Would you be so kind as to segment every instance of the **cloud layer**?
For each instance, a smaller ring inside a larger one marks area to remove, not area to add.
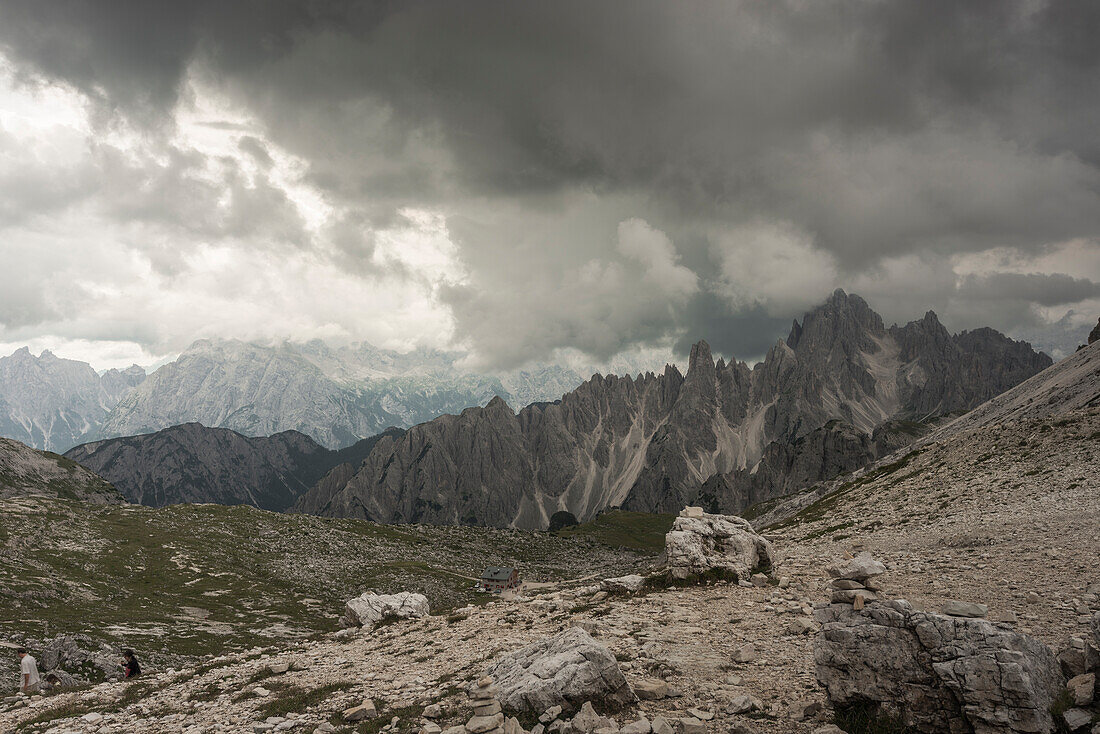
[[[703,336],[728,355],[756,357],[805,309],[837,285],[862,293],[890,320],[905,320],[933,307],[955,330],[988,324],[1065,353],[1100,313],[1100,138],[1094,131],[1100,115],[1100,12],[1094,2],[1041,1],[956,3],[949,0],[599,3],[114,2],[8,0],[0,10],[0,255],[17,266],[0,275],[0,342],[43,337],[132,342],[154,354],[177,350],[197,336],[369,339],[388,346],[465,345],[476,362],[507,367],[573,347],[601,359],[633,346],[678,348]]]

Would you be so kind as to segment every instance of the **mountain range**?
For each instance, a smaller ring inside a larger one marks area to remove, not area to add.
[[[32,375],[76,375],[68,392],[46,391],[56,404],[73,403],[90,384],[104,394],[130,376],[136,383],[90,434],[123,431],[142,415],[136,435],[90,440],[65,453],[115,486],[128,501],[149,505],[211,502],[382,521],[545,528],[556,511],[587,521],[608,508],[667,513],[692,502],[717,512],[733,512],[869,464],[925,434],[946,416],[966,411],[1041,371],[1051,359],[988,328],[951,335],[932,312],[907,325],[887,327],[861,298],[839,291],[809,313],[756,366],[713,358],[705,340],[693,346],[685,374],[672,365],[632,376],[596,375],[554,401],[535,401],[516,413],[498,393],[508,393],[501,377],[479,377],[453,370],[455,356],[436,352],[393,353],[363,346],[333,349],[319,342],[265,347],[239,342],[199,341],[177,360],[140,382],[139,369],[98,375],[85,364],[21,351],[6,360]],[[394,427],[335,451],[315,439],[318,434],[337,444],[368,428],[367,414],[411,422],[422,411],[432,416],[407,431]],[[563,367],[511,377],[515,384],[561,386]],[[191,421],[152,431],[155,425],[198,413],[214,426]],[[253,436],[290,420],[311,431],[284,430]],[[370,413],[361,397],[372,389],[377,399]]]
[[[511,371],[481,374],[460,368],[461,353],[419,349],[404,353],[382,349],[363,343],[335,349],[320,341],[265,346],[237,340],[197,340],[173,362],[164,365],[147,377],[139,366],[97,374],[87,363],[58,358],[47,350],[35,358],[26,347],[0,360],[0,434],[37,448],[64,451],[82,442],[147,433],[190,422],[231,429],[252,438],[292,430],[304,433],[323,446],[334,449],[350,446],[391,426],[406,427],[502,397],[518,405],[555,399],[585,381],[584,367],[565,364],[538,364]],[[620,358],[610,366],[621,371],[637,371],[647,364],[643,359]]]
[[[583,521],[610,507],[647,512],[672,512],[699,499],[708,480],[722,478],[705,499],[722,512],[739,512],[751,502],[791,491],[789,486],[769,486],[748,492],[742,474],[770,455],[776,463],[794,446],[817,446],[816,474],[832,470],[821,453],[837,441],[813,441],[813,433],[831,424],[873,440],[874,430],[890,420],[921,421],[970,409],[1050,366],[1051,358],[987,328],[951,335],[932,312],[906,325],[887,327],[862,298],[838,290],[821,306],[811,311],[752,368],[742,362],[714,360],[705,340],[693,346],[686,374],[669,364],[662,373],[620,377],[597,375],[555,402],[531,404],[515,413],[502,398],[412,427],[403,436],[382,438],[355,472],[331,473],[298,500],[293,509],[314,514],[367,518],[382,522],[416,522],[545,528],[554,512],[566,511]],[[901,432],[893,431],[882,443],[896,442]],[[862,463],[875,455],[864,451]]]

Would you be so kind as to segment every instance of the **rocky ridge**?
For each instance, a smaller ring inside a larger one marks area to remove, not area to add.
[[[518,405],[553,400],[582,383],[588,374],[580,364],[534,364],[515,370],[480,374],[459,367],[460,353],[423,349],[402,353],[362,343],[336,348],[317,340],[302,344],[261,345],[232,340],[198,339],[174,361],[155,371],[145,386],[146,372],[138,366],[98,374],[86,363],[58,358],[48,351],[35,358],[25,347],[0,360],[0,435],[14,438],[34,447],[65,451],[82,442],[153,432],[184,423],[198,422],[208,426],[229,428],[252,438],[296,429],[328,448],[348,447],[391,426],[405,427],[474,405],[483,405],[497,394]],[[622,356],[607,366],[626,373],[650,364],[640,356]]]
[[[347,464],[346,472],[357,466],[380,439],[401,435],[400,429],[392,429],[338,451],[326,449],[301,432],[289,431],[265,437],[247,437],[225,428],[208,428],[195,422],[148,434],[93,442],[72,448],[64,455],[111,481],[129,501],[154,507],[183,503],[245,504],[276,511],[285,510],[334,467]]]
[[[84,467],[59,455],[31,448],[15,440],[0,438],[0,499],[35,496],[72,499],[95,504],[119,504],[125,501],[114,486]]]
[[[709,509],[734,514],[756,501],[791,491],[786,481],[762,481],[784,475],[785,464],[799,465],[814,481],[873,456],[874,430],[893,417],[920,418],[969,409],[1049,366],[1049,358],[987,329],[951,336],[930,311],[922,320],[889,330],[861,298],[838,291],[822,306],[808,313],[753,369],[739,362],[714,361],[706,341],[693,346],[686,374],[668,364],[663,373],[623,377],[597,375],[555,403],[529,405],[517,414],[501,399],[413,427],[399,439],[381,441],[356,473],[332,479],[300,499],[297,510],[330,516],[365,517],[384,522],[425,522],[545,528],[554,512],[566,511],[585,521],[609,506],[644,512],[672,512],[703,497]],[[813,435],[834,420],[850,426]]]

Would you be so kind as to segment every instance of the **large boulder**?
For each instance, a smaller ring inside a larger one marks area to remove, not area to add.
[[[494,678],[499,689],[498,700],[509,711],[540,714],[554,706],[573,711],[589,700],[605,711],[613,711],[635,704],[637,700],[613,656],[608,649],[594,640],[582,628],[574,627],[556,635],[533,643],[496,661],[488,670],[488,675]]]
[[[814,614],[823,627],[815,642],[816,674],[834,707],[876,706],[885,714],[901,717],[915,732],[993,734],[1050,732],[1054,724],[1049,709],[1064,683],[1055,657],[1047,646],[1032,637],[1002,628],[982,619],[953,617],[915,610],[904,599],[869,603],[862,611],[840,603],[819,608]]]
[[[644,584],[645,579],[641,576],[636,574],[631,574],[625,576],[605,579],[601,583],[601,590],[609,593],[626,594],[636,593]]]
[[[373,626],[384,620],[420,618],[429,615],[429,601],[424,595],[410,592],[401,592],[393,595],[377,594],[368,592],[347,602],[344,614],[344,621],[349,626]]]
[[[681,579],[710,572],[720,572],[747,581],[756,570],[770,568],[775,560],[770,542],[754,532],[749,522],[739,517],[703,513],[694,508],[692,512],[685,511],[674,522],[672,529],[667,533],[665,553],[669,572],[675,578]]]

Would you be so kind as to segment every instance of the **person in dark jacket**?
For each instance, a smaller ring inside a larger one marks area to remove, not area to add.
[[[134,654],[133,650],[128,649],[123,652],[124,659],[122,664],[125,670],[124,679],[130,679],[135,678],[141,674],[141,668]]]

